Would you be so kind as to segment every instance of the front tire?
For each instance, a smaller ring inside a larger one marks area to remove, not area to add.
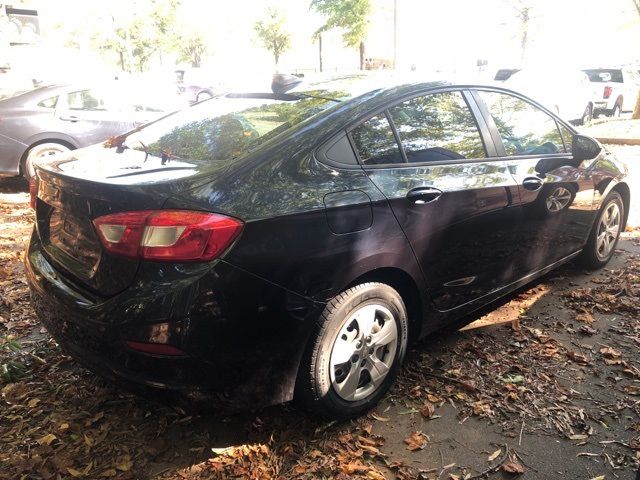
[[[625,212],[625,207],[622,198],[619,193],[614,191],[607,196],[599,212],[598,216],[582,254],[582,262],[584,266],[590,269],[598,269],[604,267],[610,260],[614,254],[622,229]]]
[[[326,418],[345,419],[360,415],[375,406],[393,383],[405,355],[408,338],[408,323],[406,307],[398,292],[386,284],[370,282],[358,285],[343,292],[335,297],[327,304],[303,358],[296,390],[296,399],[313,411]]]

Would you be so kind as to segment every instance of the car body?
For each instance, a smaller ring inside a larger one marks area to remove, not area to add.
[[[619,116],[622,112],[633,110],[637,98],[640,91],[640,73],[635,69],[631,67],[620,67],[618,68],[593,68],[584,70],[593,86],[595,91],[595,113],[610,116]]]
[[[31,169],[24,167],[32,151],[44,155],[83,147],[103,141],[110,137],[121,134],[154,119],[175,108],[160,95],[160,101],[143,94],[140,89],[132,89],[128,84],[116,83],[90,86],[82,85],[51,85],[34,89],[0,100],[0,176],[15,176],[23,173],[28,176]]]
[[[623,228],[630,194],[624,165],[594,141],[577,135],[573,128],[527,98],[506,89],[435,82],[349,89],[345,79],[300,87],[298,92],[223,95],[167,117],[115,143],[83,149],[38,165],[32,192],[37,222],[24,259],[36,314],[59,344],[79,360],[107,377],[191,395],[216,391],[218,400],[232,407],[257,407],[312,396],[315,405],[335,397],[323,414],[338,416],[359,414],[380,398],[396,369],[409,339],[415,340],[448,325],[579,255],[589,242],[603,204],[615,195],[619,230]],[[183,238],[175,225],[194,215],[222,226],[212,255],[171,257]],[[331,346],[323,339],[332,337],[337,342],[357,342],[357,351],[348,359],[371,355],[357,365],[370,366],[370,383],[336,395],[343,370],[330,368],[324,352],[348,352],[351,347]],[[364,328],[333,321],[355,312],[358,297],[373,317],[375,334],[365,337]],[[325,378],[310,386],[316,368]],[[609,249],[618,240],[604,235]],[[586,155],[583,144],[593,147]]]
[[[592,117],[594,109],[594,94],[593,89],[586,74],[580,70],[562,69],[555,67],[551,68],[532,68],[515,71],[508,76],[503,82],[504,86],[523,93],[535,99],[564,119],[572,122],[581,124],[589,121]],[[508,71],[498,71],[503,74]]]

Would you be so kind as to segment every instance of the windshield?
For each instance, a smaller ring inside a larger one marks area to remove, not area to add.
[[[132,132],[125,137],[121,147],[139,150],[151,155],[161,157],[164,162],[174,158],[193,160],[211,160],[234,159],[243,156],[261,146],[268,140],[333,105],[337,102],[327,98],[310,98],[305,96],[314,93],[321,96],[321,92],[306,92],[292,95],[250,94],[231,94],[211,99],[170,115],[137,131]]]

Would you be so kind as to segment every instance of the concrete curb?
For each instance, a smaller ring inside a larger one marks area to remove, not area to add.
[[[629,145],[640,146],[640,138],[617,138],[595,137],[601,143],[606,144],[625,145]]]

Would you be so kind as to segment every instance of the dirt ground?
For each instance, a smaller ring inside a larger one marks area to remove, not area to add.
[[[31,310],[21,262],[32,219],[27,196],[19,182],[0,182],[0,479],[78,478],[157,479],[271,478],[462,479],[488,478],[561,479],[633,479],[640,465],[640,235],[637,230],[626,233],[611,264],[605,270],[589,273],[572,264],[552,273],[475,317],[476,321],[464,330],[438,333],[413,347],[397,384],[373,413],[352,422],[329,423],[314,419],[288,405],[234,415],[218,412],[205,414],[152,398],[143,398],[109,385],[62,354],[38,323]],[[640,173],[640,148],[617,147],[615,152],[634,162],[633,177]],[[634,204],[631,224],[640,225],[640,215]]]

